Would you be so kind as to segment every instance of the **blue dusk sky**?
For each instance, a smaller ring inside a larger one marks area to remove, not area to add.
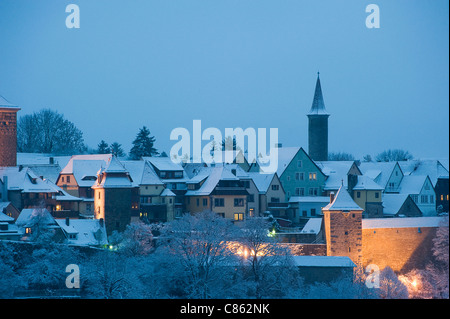
[[[156,149],[168,152],[175,142],[170,140],[170,132],[177,127],[184,127],[192,131],[192,120],[202,120],[202,128],[217,127],[223,132],[226,127],[278,128],[279,142],[286,146],[302,146],[307,150],[307,113],[311,107],[317,74],[319,70],[326,109],[331,113],[329,120],[329,150],[333,152],[349,152],[359,159],[366,154],[374,155],[386,149],[399,148],[407,150],[417,158],[449,158],[449,4],[447,0],[370,0],[320,1],[310,0],[146,0],[0,0],[0,94],[21,108],[19,115],[30,114],[43,108],[51,108],[63,114],[83,132],[86,144],[94,149],[102,138],[110,143],[118,141],[128,153],[139,128],[145,125],[156,138]],[[380,29],[366,28],[366,5],[376,3],[380,9]],[[66,6],[73,3],[80,7],[80,29],[66,28]]]

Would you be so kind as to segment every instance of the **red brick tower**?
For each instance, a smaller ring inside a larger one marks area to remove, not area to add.
[[[16,106],[10,103],[0,95],[0,167],[9,167],[17,165],[17,112],[21,109]]]

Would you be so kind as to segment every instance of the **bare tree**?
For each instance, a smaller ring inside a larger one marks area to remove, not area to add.
[[[401,161],[412,160],[413,156],[407,151],[399,149],[391,149],[383,151],[376,156],[376,161],[379,162]]]
[[[82,132],[71,122],[66,119],[62,115],[55,111],[48,109],[44,109],[31,115],[25,115],[20,118],[18,122],[18,150],[21,152],[59,154],[67,155],[84,152],[87,148],[84,144]]]

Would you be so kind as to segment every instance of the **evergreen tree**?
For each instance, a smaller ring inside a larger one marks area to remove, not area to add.
[[[121,157],[125,156],[125,153],[123,149],[122,150],[122,145],[117,142],[115,142],[110,145],[110,152],[116,156],[117,157]]]
[[[130,151],[130,158],[134,160],[139,160],[141,157],[146,156],[151,157],[159,154],[154,147],[155,137],[150,135],[150,130],[145,126],[140,129],[133,143],[133,146]]]
[[[100,154],[107,154],[111,152],[109,145],[103,140],[101,140],[97,147],[97,153]]]

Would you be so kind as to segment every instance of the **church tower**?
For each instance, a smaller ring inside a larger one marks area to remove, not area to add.
[[[307,115],[308,117],[308,152],[310,157],[316,161],[328,161],[328,118],[330,115],[325,108],[319,75],[318,73],[314,97],[311,109]]]
[[[348,256],[356,265],[361,264],[362,260],[362,215],[363,209],[354,202],[350,195],[342,184],[337,193],[328,205],[322,209],[326,240],[327,250],[327,256]]]
[[[4,98],[0,94],[0,167],[12,167],[17,165],[17,112],[21,109],[16,106],[10,103]]]

